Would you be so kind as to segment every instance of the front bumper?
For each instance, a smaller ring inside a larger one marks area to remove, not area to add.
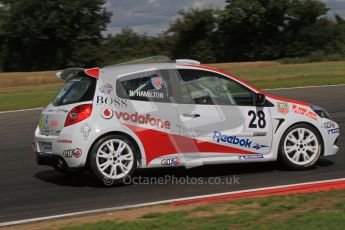
[[[337,145],[338,139],[340,135],[340,130],[339,125],[335,122],[328,119],[323,119],[323,121],[321,123],[320,131],[322,135],[324,144],[324,147],[323,156],[329,156],[334,155],[339,151],[339,147]],[[325,124],[331,123],[330,122],[334,125],[331,127],[325,127]]]

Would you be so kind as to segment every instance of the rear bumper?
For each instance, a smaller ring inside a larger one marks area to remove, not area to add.
[[[49,154],[36,152],[36,161],[38,165],[46,165],[54,167],[63,168],[68,168],[66,163],[64,159],[60,156],[52,154]]]
[[[39,131],[37,127],[35,134],[33,142],[33,151],[35,155],[37,163],[40,165],[44,165],[57,166],[57,164],[61,165],[62,164],[64,168],[81,168],[85,166],[86,160],[87,151],[85,147],[84,143],[80,143],[78,138],[74,138],[74,132],[65,133],[67,132],[62,132],[57,136],[48,136],[39,134]],[[79,154],[74,154],[76,149],[78,149]]]

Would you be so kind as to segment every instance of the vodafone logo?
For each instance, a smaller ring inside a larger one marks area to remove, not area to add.
[[[116,114],[117,119],[121,119],[125,121],[130,121],[141,124],[149,125],[153,127],[159,127],[167,129],[170,129],[171,125],[170,121],[161,119],[158,119],[153,117],[152,118],[150,114],[138,114],[138,112],[132,113],[125,112],[121,112],[115,111],[115,116]]]
[[[106,119],[109,119],[113,117],[113,112],[110,108],[104,107],[106,108],[102,108],[101,111],[101,116]]]

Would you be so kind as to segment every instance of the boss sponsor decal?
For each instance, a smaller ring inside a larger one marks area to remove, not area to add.
[[[240,161],[241,160],[244,159],[257,159],[264,158],[264,156],[262,155],[245,155],[243,156],[239,156]]]
[[[101,105],[113,106],[118,107],[122,107],[120,108],[126,107],[128,106],[127,101],[127,100],[122,99],[118,98],[114,98],[103,96],[98,95],[96,98],[96,104]]]
[[[294,113],[302,115],[310,118],[314,120],[317,120],[317,114],[302,107],[296,105],[292,105],[292,110]]]
[[[151,83],[154,88],[158,90],[162,88],[163,86],[164,88],[164,85],[163,78],[155,74],[151,76]]]
[[[83,134],[84,140],[88,140],[87,139],[91,131],[91,127],[87,124],[85,124],[80,127],[80,132]]]
[[[100,92],[104,93],[105,94],[110,94],[112,92],[113,88],[110,84],[106,84],[104,85],[99,88]]]
[[[79,148],[77,148],[75,149],[64,150],[63,152],[63,156],[67,158],[76,157],[74,158],[79,158],[82,154],[82,150]]]
[[[177,166],[181,164],[181,160],[178,158],[170,158],[168,159],[164,159],[161,161],[161,165],[168,166],[168,165],[171,166]]]
[[[130,90],[129,93],[129,97],[137,97],[152,98],[156,98],[163,99],[164,97],[164,93],[160,92],[148,91],[138,91]]]
[[[105,107],[101,109],[101,116],[105,119],[109,119],[113,117],[113,110],[109,108]]]
[[[278,113],[280,113],[284,115],[288,113],[289,112],[289,108],[288,103],[282,102],[278,102],[277,105],[277,109]]]
[[[153,117],[152,118],[150,114],[139,115],[138,112],[132,113],[115,111],[116,118],[119,119],[126,121],[130,121],[141,124],[149,125],[153,127],[159,127],[167,129],[170,129],[171,125],[170,121],[161,119],[158,119]]]
[[[242,139],[235,136],[232,136],[224,135],[220,132],[218,131],[214,131],[214,134],[213,139],[217,141],[219,144],[219,142],[223,142],[231,144],[238,145],[244,147],[251,148],[252,141],[248,140],[250,139],[244,138]]]
[[[72,142],[72,140],[64,139],[58,139],[57,142],[60,143],[67,144],[71,144]]]

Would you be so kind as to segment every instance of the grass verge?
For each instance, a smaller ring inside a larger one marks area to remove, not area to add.
[[[91,230],[98,229],[124,229],[128,230],[135,229],[169,229],[179,229],[183,226],[184,230],[193,229],[283,229],[342,229],[345,224],[345,190],[322,192],[318,193],[281,196],[276,196],[236,200],[175,206],[169,205],[162,205],[112,212],[61,220],[56,220],[12,227],[12,229],[20,228],[31,229],[57,229],[72,230],[87,229]]]
[[[85,224],[77,226],[63,228],[68,230],[91,229],[89,230],[98,229],[179,229],[181,225],[185,229],[282,229],[341,229],[345,224],[345,196],[344,191],[331,192],[305,195],[277,196],[271,197],[212,203],[202,205],[190,210],[178,210],[165,213],[161,213],[155,212],[146,214],[140,219],[132,221],[105,221],[92,224]]]
[[[279,88],[316,85],[326,85],[345,84],[345,61],[324,62],[299,64],[282,64],[278,62],[269,61],[263,62],[227,63],[210,64],[209,66],[217,68],[233,74],[237,76],[259,88]],[[44,106],[52,100],[61,86],[63,82],[55,77],[55,71],[49,71],[47,72],[17,73],[0,73],[0,111],[38,107]]]

